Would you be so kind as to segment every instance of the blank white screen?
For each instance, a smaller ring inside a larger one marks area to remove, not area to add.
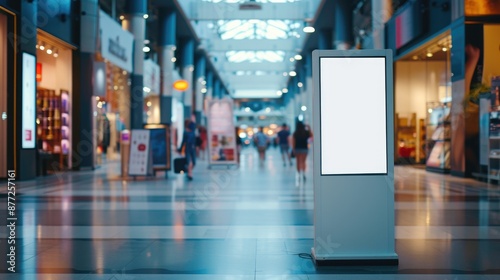
[[[321,175],[352,174],[387,174],[386,104],[386,90],[385,57],[322,57],[320,61],[320,67],[321,151]]]

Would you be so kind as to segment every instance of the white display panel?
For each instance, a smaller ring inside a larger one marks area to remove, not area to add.
[[[23,76],[22,99],[22,143],[22,148],[25,149],[35,148],[35,139],[36,127],[35,123],[36,115],[36,72],[35,68],[36,66],[36,61],[35,56],[27,53],[23,53]]]
[[[320,133],[321,149],[321,175],[383,174],[387,174],[387,143],[386,88],[386,72],[385,57],[321,57],[320,62],[320,111],[321,129]]]

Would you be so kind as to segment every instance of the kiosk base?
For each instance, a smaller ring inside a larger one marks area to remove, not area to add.
[[[312,259],[316,266],[320,267],[333,266],[396,266],[399,264],[399,260],[397,254],[390,256],[383,256],[379,257],[371,256],[338,256],[324,257],[318,258],[315,253],[314,248],[312,248],[311,253]]]

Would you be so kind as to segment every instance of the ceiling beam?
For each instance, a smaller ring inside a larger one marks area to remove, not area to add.
[[[219,71],[224,72],[248,71],[258,71],[277,72],[281,74],[284,72],[287,72],[291,70],[293,65],[292,63],[274,63],[262,62],[258,63],[244,62],[237,63],[227,62],[217,62],[215,64]]]
[[[191,8],[189,16],[191,20],[199,21],[232,20],[245,20],[249,19],[272,20],[303,20],[312,17],[310,5],[309,1],[282,3],[255,3],[261,8],[256,10],[241,10],[240,7],[241,3],[230,3],[220,2],[216,3],[208,2],[195,1],[191,3]]]
[[[212,52],[243,51],[280,51],[297,53],[300,51],[300,47],[298,40],[295,38],[291,39],[277,39],[273,40],[261,39],[249,39],[235,40],[237,39],[224,40],[217,38],[212,38],[208,40],[203,40],[202,45],[206,45],[206,49]]]
[[[242,76],[234,75],[230,75],[224,74],[223,76],[225,80],[232,87],[238,86],[239,87],[243,85],[248,85],[251,89],[251,87],[261,85],[265,85],[268,89],[270,84],[278,89],[281,84],[286,81],[286,77],[279,75],[264,75],[260,76],[252,75],[240,75]]]

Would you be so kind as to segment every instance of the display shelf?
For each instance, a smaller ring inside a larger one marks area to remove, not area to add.
[[[70,120],[68,101],[69,103],[69,96],[68,92],[63,90],[59,91],[38,87],[37,90],[37,134],[39,142],[39,148],[45,152],[52,155],[52,160],[59,163],[59,168],[64,169],[67,165],[67,158],[69,147],[69,139],[70,129],[68,125]]]
[[[427,132],[426,137],[426,170],[441,173],[449,173],[451,169],[450,153],[451,151],[451,121],[449,120],[450,116],[450,108],[446,103],[434,102],[429,102],[427,105],[427,123],[426,128]]]

